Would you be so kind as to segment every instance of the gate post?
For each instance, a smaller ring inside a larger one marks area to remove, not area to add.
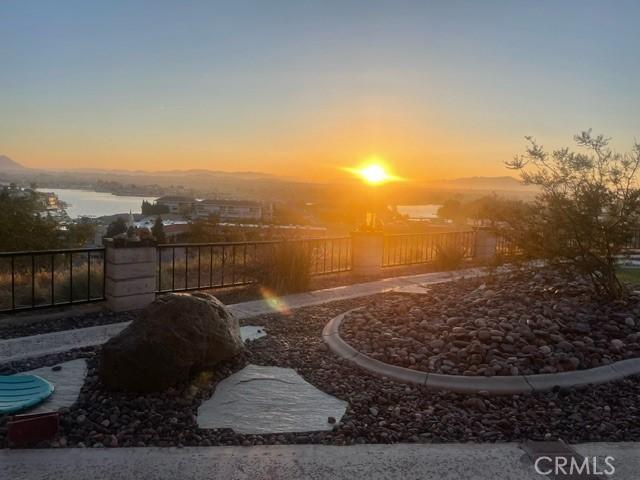
[[[351,262],[352,275],[361,277],[379,275],[382,271],[382,262],[383,256],[384,236],[382,232],[356,232],[351,232]]]
[[[488,260],[494,258],[497,252],[497,235],[493,231],[479,228],[475,232],[474,257],[475,259]]]
[[[133,246],[129,244],[125,246],[115,246],[112,239],[105,239],[105,296],[109,310],[117,312],[141,309],[155,300],[156,283],[157,251],[155,246]]]

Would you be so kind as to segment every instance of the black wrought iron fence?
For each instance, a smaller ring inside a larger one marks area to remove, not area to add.
[[[518,255],[522,254],[522,248],[513,240],[499,233],[496,237],[496,254],[505,257],[509,257]]]
[[[276,254],[276,249],[298,248],[306,253],[309,263],[311,275],[322,275],[349,271],[351,267],[351,239],[347,237],[334,238],[218,243],[198,243],[166,244],[158,246],[157,292],[185,291],[228,287],[255,283],[257,271],[269,257]]]
[[[640,250],[640,230],[634,230],[634,231],[631,238],[626,247],[627,249],[634,250]]]
[[[11,312],[62,305],[100,301],[105,299],[105,248],[84,248],[82,249],[72,249],[37,251],[6,252],[0,253],[0,313]]]
[[[404,234],[384,235],[382,267],[387,267],[428,263],[436,260],[439,253],[442,249],[458,249],[464,258],[472,258],[474,254],[475,231],[466,231],[462,232],[423,233],[413,234]]]

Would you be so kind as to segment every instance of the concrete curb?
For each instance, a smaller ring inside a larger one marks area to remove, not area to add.
[[[399,382],[423,385],[432,390],[446,390],[459,393],[477,393],[481,391],[496,395],[508,395],[547,391],[557,387],[569,388],[591,384],[598,384],[618,380],[628,376],[640,374],[640,358],[629,359],[590,369],[552,374],[482,377],[428,373],[384,363],[359,352],[340,337],[339,332],[340,325],[348,314],[358,309],[352,309],[333,318],[325,326],[322,333],[323,339],[333,353],[355,365],[375,375],[388,378]]]

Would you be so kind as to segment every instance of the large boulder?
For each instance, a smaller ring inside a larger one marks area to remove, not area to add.
[[[172,293],[161,296],[143,310],[138,318],[119,334],[111,339],[103,346],[99,376],[104,385],[111,389],[142,392],[163,390],[188,379],[194,372],[211,367],[217,363],[235,356],[244,348],[238,322],[222,303],[214,297],[206,293],[183,294]]]

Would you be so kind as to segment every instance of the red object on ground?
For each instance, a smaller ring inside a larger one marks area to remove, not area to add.
[[[15,415],[10,418],[7,424],[8,430],[8,439],[10,447],[22,447],[34,445],[42,441],[51,439],[57,435],[59,428],[59,412],[46,412],[46,413]]]

